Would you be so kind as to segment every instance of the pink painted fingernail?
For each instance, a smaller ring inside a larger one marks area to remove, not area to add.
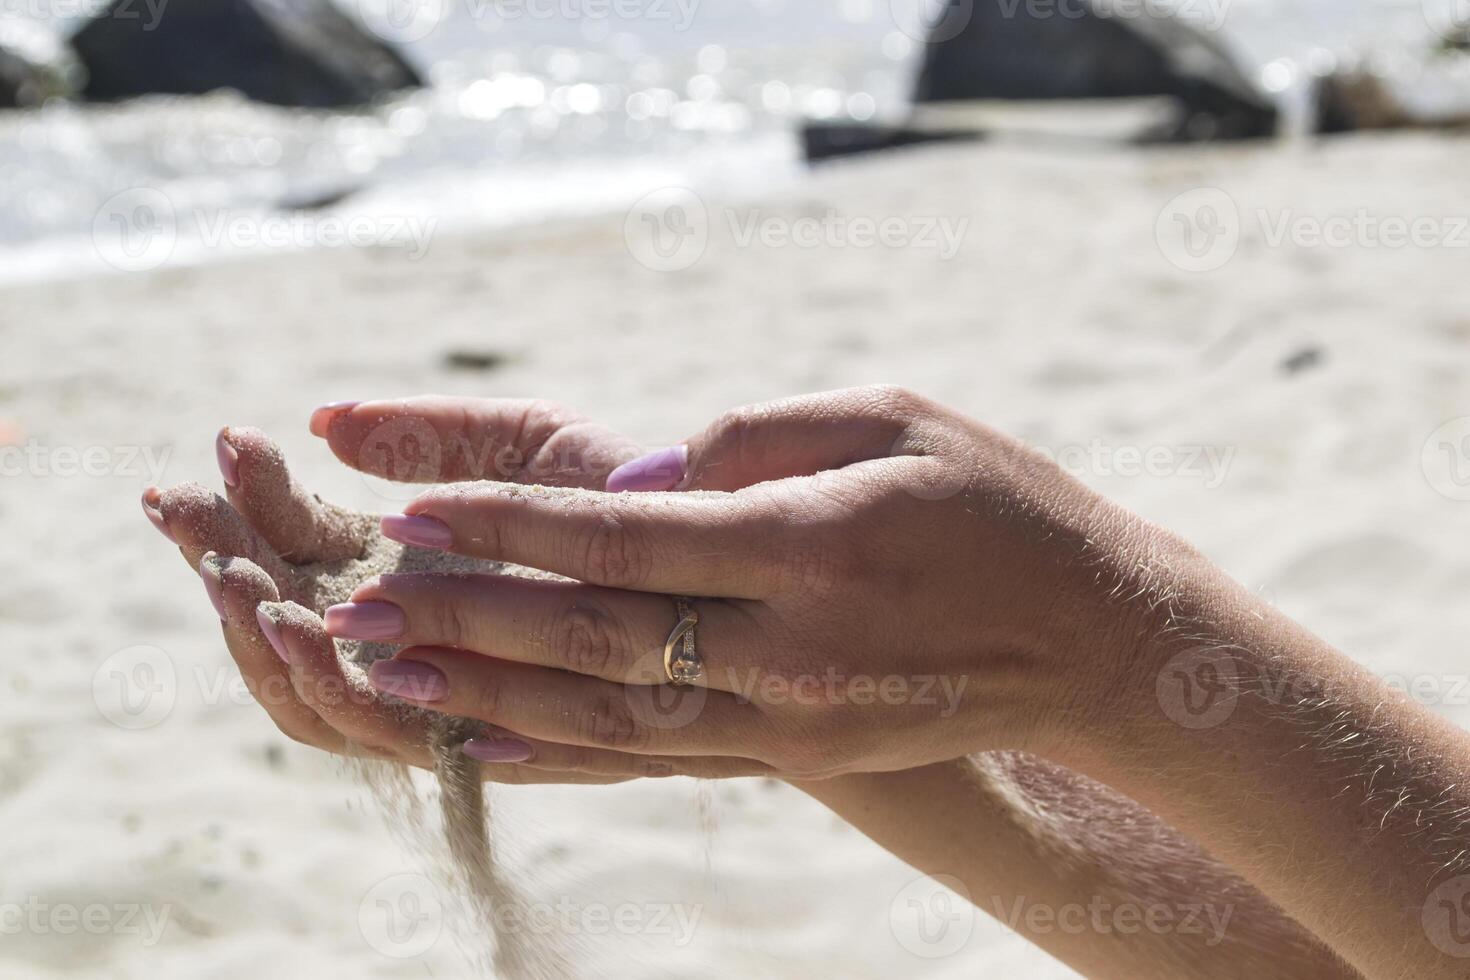
[[[369,669],[369,680],[376,689],[385,693],[409,700],[429,703],[441,701],[449,696],[447,677],[439,670],[427,664],[415,661],[384,660],[373,663]]]
[[[608,477],[605,487],[607,492],[647,492],[671,490],[684,480],[687,467],[688,447],[681,444],[676,446],[650,453],[617,467]]]
[[[380,524],[383,535],[391,540],[408,545],[438,550],[447,550],[452,546],[453,536],[449,527],[442,522],[429,517],[401,515],[387,515],[381,518]]]
[[[309,429],[312,434],[320,438],[324,438],[328,436],[331,423],[340,415],[350,410],[362,402],[355,400],[330,402],[315,409],[310,416]]]
[[[155,487],[148,487],[142,495],[142,506],[149,520],[171,543],[178,545],[178,541],[168,528],[160,509],[161,501],[161,492]]]
[[[479,761],[491,763],[516,763],[528,761],[532,755],[532,748],[528,743],[514,739],[473,739],[464,743],[462,747],[464,754]]]
[[[220,559],[215,553],[211,552],[205,555],[200,562],[199,571],[207,594],[222,623],[228,619],[222,593],[222,584]]]
[[[226,436],[228,429],[222,429],[217,436],[216,443],[217,462],[225,483],[229,488],[235,488],[239,486],[239,459],[237,450],[227,441]]]
[[[337,638],[357,640],[388,640],[400,637],[406,629],[406,617],[401,608],[390,603],[371,601],[360,603],[345,603],[332,606],[326,610],[324,619],[327,632]]]
[[[263,606],[257,606],[256,615],[261,631],[277,654],[284,663],[290,664],[290,655],[277,625]]]

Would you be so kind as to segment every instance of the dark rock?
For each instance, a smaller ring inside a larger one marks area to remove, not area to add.
[[[454,370],[483,372],[496,369],[507,363],[509,359],[505,354],[490,350],[475,350],[462,348],[449,351],[444,355],[443,362],[445,367]]]
[[[346,16],[329,0],[172,0],[155,8],[132,0],[116,0],[105,12],[84,25],[71,42],[88,75],[82,96],[102,102],[150,94],[200,94],[219,89],[235,89],[250,99],[279,105],[320,108],[360,105],[391,92],[423,84],[419,74],[392,49]]]
[[[980,139],[983,135],[969,131],[930,131],[912,128],[852,122],[809,124],[803,127],[801,134],[806,161],[813,163],[829,159],[876,151],[893,149],[926,143]]]
[[[58,88],[56,79],[46,66],[37,63],[12,50],[0,47],[0,108],[24,108],[38,105]]]
[[[937,30],[952,22],[963,26],[930,43],[914,94],[916,103],[979,100],[1073,100],[1170,96],[1180,104],[1177,122],[1160,138],[1178,140],[1255,138],[1275,135],[1279,110],[1242,74],[1230,52],[1209,32],[1175,15],[1147,12],[1147,5],[1094,4],[1091,0],[1061,0],[1040,4],[1026,0],[949,0],[950,12],[935,21]]]
[[[1296,351],[1283,360],[1281,366],[1285,373],[1294,375],[1321,365],[1325,358],[1325,352],[1319,347],[1305,347]]]

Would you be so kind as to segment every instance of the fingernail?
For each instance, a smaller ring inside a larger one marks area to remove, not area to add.
[[[256,615],[261,631],[277,654],[284,663],[290,664],[290,658],[287,648],[276,624],[263,605],[257,607]]]
[[[437,702],[448,697],[448,681],[443,673],[430,665],[415,661],[384,660],[373,663],[369,669],[369,680],[377,690],[409,700],[423,702]]]
[[[462,747],[464,754],[479,761],[493,763],[512,763],[525,762],[532,757],[532,747],[527,743],[514,739],[473,739],[464,743]]]
[[[160,509],[161,499],[161,492],[155,487],[148,487],[142,495],[142,506],[150,522],[172,543],[177,545],[178,541],[168,528]]]
[[[228,619],[222,593],[222,582],[219,556],[211,552],[205,555],[200,562],[199,571],[207,594],[222,623]]]
[[[441,521],[428,517],[400,515],[387,515],[381,518],[381,530],[383,535],[391,540],[408,545],[438,550],[448,550],[453,542],[453,536],[449,527]]]
[[[228,429],[222,429],[217,436],[216,445],[217,462],[225,483],[229,488],[236,488],[239,484],[239,459],[237,450],[227,441],[226,436]]]
[[[320,438],[327,438],[330,426],[335,418],[362,402],[354,400],[330,402],[315,409],[310,416],[309,429],[312,434]]]
[[[684,479],[687,467],[688,447],[681,444],[676,446],[647,454],[622,465],[613,470],[606,482],[606,490],[613,493],[633,491],[638,492],[666,491],[674,488]]]
[[[390,603],[370,601],[362,603],[346,603],[335,605],[327,609],[324,618],[327,633],[337,638],[359,640],[388,640],[400,637],[406,629],[406,616],[399,607]]]

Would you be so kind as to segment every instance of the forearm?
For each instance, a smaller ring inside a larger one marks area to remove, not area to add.
[[[929,875],[958,878],[977,906],[1090,978],[1289,976],[1305,978],[1358,976],[1254,888],[1129,799],[1071,771],[1027,755],[992,753],[900,772],[856,775],[796,784],[891,852]]]
[[[1128,673],[1131,687],[1111,704],[1118,720],[1081,741],[1067,761],[1143,803],[1229,864],[1366,974],[1373,977],[1463,977],[1470,952],[1469,915],[1470,867],[1470,739],[1461,731],[1401,695],[1257,598],[1196,564],[1195,571],[1172,581],[1158,629]]]

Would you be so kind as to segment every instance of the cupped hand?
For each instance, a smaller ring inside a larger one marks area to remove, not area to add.
[[[320,614],[384,567],[423,573],[474,570],[510,574],[500,564],[399,545],[378,532],[379,518],[329,504],[302,488],[291,476],[277,446],[256,429],[227,428],[216,441],[226,498],[196,484],[145,492],[145,514],[199,573],[221,622],[225,641],[250,691],[288,738],[339,754],[392,760],[432,769],[428,716],[370,688],[361,667],[393,650],[344,642],[341,653],[323,627]],[[482,478],[547,482],[560,486],[599,485],[615,462],[632,454],[630,440],[545,402],[420,398],[400,401],[329,407],[313,416],[312,428],[347,465],[381,478],[423,482]],[[636,767],[620,766],[616,773],[583,771],[559,759],[557,746],[533,748],[490,725],[475,742],[487,779],[504,782],[610,782],[636,775]],[[555,765],[554,769],[518,764],[533,753]],[[668,768],[649,758],[643,767],[654,775]]]
[[[1171,538],[1099,497],[1020,443],[902,390],[880,386],[812,396],[731,412],[689,442],[624,465],[610,475],[608,490],[681,491],[605,493],[582,486],[523,486],[484,481],[432,488],[382,525],[386,535],[414,547],[544,569],[566,579],[530,581],[497,574],[447,576],[417,571],[374,578],[324,615],[329,634],[406,647],[370,672],[376,687],[432,710],[473,718],[519,734],[536,747],[530,763],[636,775],[648,759],[689,774],[771,773],[800,778],[907,768],[995,748],[1047,753],[1095,729],[1148,619],[1157,568],[1185,554]],[[676,621],[674,596],[693,597],[704,675],[694,688],[663,684],[663,645]],[[360,406],[338,414],[333,426],[360,427],[375,415]]]

